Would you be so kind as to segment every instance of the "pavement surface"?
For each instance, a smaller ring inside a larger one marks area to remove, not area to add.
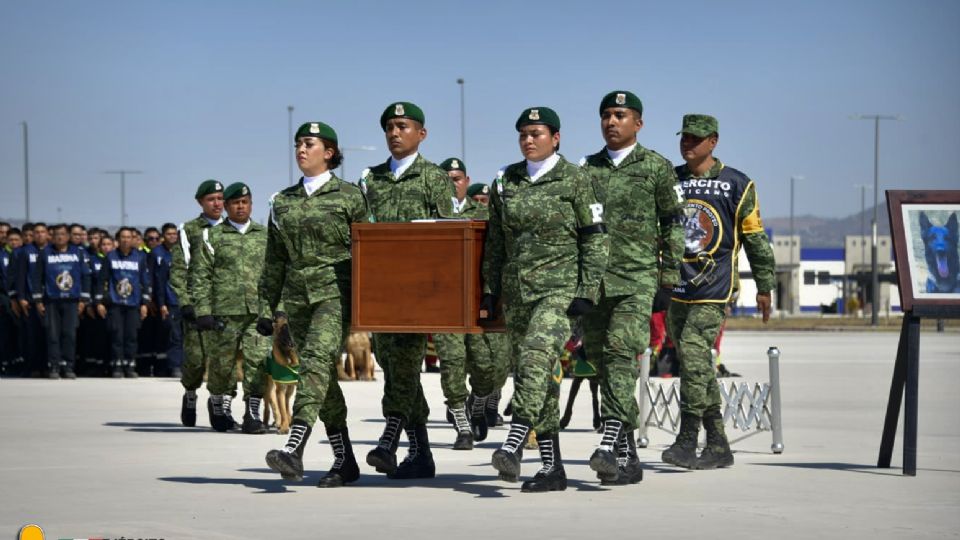
[[[647,468],[644,482],[630,486],[602,488],[586,462],[600,438],[592,431],[588,393],[583,386],[572,424],[560,437],[569,483],[568,491],[548,494],[521,494],[519,485],[499,482],[489,458],[507,433],[500,427],[472,451],[452,451],[454,432],[443,420],[443,400],[437,373],[421,375],[432,410],[430,432],[438,474],[434,480],[392,481],[361,463],[362,479],[353,486],[328,491],[314,487],[333,459],[320,427],[315,432],[305,454],[307,474],[302,483],[285,483],[264,464],[264,453],[285,443],[285,436],[213,433],[201,408],[197,429],[179,425],[180,384],[171,379],[49,381],[16,379],[0,380],[0,538],[15,538],[22,525],[37,523],[49,538],[282,539],[313,538],[595,538],[612,534],[649,537],[780,538],[940,538],[960,535],[960,335],[925,333],[921,337],[918,476],[901,476],[902,436],[898,433],[892,469],[875,468],[898,336],[894,334],[810,332],[730,332],[725,336],[722,360],[747,381],[767,380],[767,346],[780,347],[785,452],[774,456],[768,431],[735,443],[736,465],[716,471],[685,471],[662,464],[659,454],[674,438],[662,430],[650,429],[651,445],[639,453]],[[383,428],[379,405],[383,376],[377,372],[378,382],[344,382],[356,454],[361,462]],[[531,476],[540,465],[535,451],[525,453],[523,476]]]

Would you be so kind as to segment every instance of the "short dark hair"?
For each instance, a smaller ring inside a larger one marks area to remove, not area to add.
[[[64,223],[56,223],[49,227],[49,229],[48,229],[51,233],[58,230],[63,229],[67,231],[69,234],[69,231],[68,226]]]
[[[155,227],[151,226],[151,227],[146,228],[144,232],[144,235],[148,234],[152,232],[155,232],[159,234],[161,232]]]
[[[46,229],[50,229],[49,228],[45,222],[36,222],[32,224],[31,230],[35,231],[38,227],[42,227]]]
[[[78,228],[84,231],[86,231],[87,230],[85,226],[81,224],[77,223],[73,223],[68,226],[71,232],[74,228]]]
[[[11,226],[11,224],[7,222],[0,221],[0,227],[7,226],[5,227],[10,228]]]
[[[24,231],[28,230],[32,230],[34,225],[32,222],[26,222],[21,226],[21,230]]]
[[[161,226],[162,233],[163,232],[164,233],[170,229],[175,229],[179,228],[173,223],[169,222],[165,223]]]
[[[12,227],[8,230],[7,234],[8,238],[11,235],[15,235],[23,237],[22,236],[22,230],[16,227]]]

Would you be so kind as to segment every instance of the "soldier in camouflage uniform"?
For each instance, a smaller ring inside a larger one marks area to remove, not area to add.
[[[423,111],[417,105],[407,102],[394,102],[383,111],[380,121],[391,156],[386,162],[363,172],[360,184],[369,204],[373,219],[378,222],[407,222],[412,220],[454,216],[452,205],[453,190],[445,171],[422,157],[418,147],[427,136]],[[381,406],[387,423],[376,447],[367,454],[366,462],[391,478],[402,479],[435,477],[435,466],[429,444],[426,427],[429,411],[420,382],[420,370],[426,346],[426,334],[374,334],[373,346],[377,360],[384,372],[384,395]],[[399,432],[404,429],[410,442],[407,456],[399,466],[395,463]],[[415,306],[401,306],[400,309],[415,309]]]
[[[434,339],[440,360],[441,385],[446,402],[448,419],[458,432],[453,447],[456,451],[473,449],[474,440],[483,441],[487,437],[488,423],[495,425],[499,399],[499,391],[507,376],[507,353],[503,334],[489,333],[485,334],[435,334]],[[454,187],[455,194],[452,200],[455,214],[460,217],[486,221],[489,215],[488,208],[467,196],[470,180],[462,160],[450,157],[439,165],[446,171]],[[469,371],[472,394],[469,415],[466,409],[467,399],[466,375]],[[488,421],[487,415],[492,415],[492,422]]]
[[[680,362],[681,388],[681,427],[675,442],[662,455],[662,461],[686,468],[707,469],[731,466],[734,461],[724,430],[720,393],[710,351],[725,318],[724,307],[737,288],[737,260],[740,246],[745,248],[757,289],[756,303],[765,323],[769,319],[771,304],[770,292],[775,286],[775,264],[773,252],[761,221],[755,184],[743,173],[725,165],[712,155],[718,140],[718,122],[713,116],[689,113],[683,119],[680,148],[686,164],[675,169],[687,200],[683,221],[685,241],[680,280],[675,288],[667,318],[667,333],[675,344]],[[706,431],[706,445],[699,457],[695,454],[701,421]]]
[[[207,361],[204,352],[204,345],[201,334],[195,327],[196,316],[189,286],[191,276],[189,268],[191,260],[194,260],[202,243],[201,236],[203,230],[222,222],[223,204],[223,187],[220,182],[212,179],[201,182],[194,196],[202,209],[201,215],[179,226],[179,243],[173,247],[169,284],[177,295],[181,306],[184,359],[181,367],[182,371],[181,382],[185,390],[181,406],[181,420],[184,426],[192,427],[196,425],[196,391],[202,383]]]
[[[659,154],[638,144],[636,135],[642,127],[642,102],[631,92],[620,90],[606,94],[600,104],[601,127],[606,146],[597,153],[584,158],[581,164],[592,180],[605,212],[605,220],[610,240],[610,252],[597,307],[583,318],[586,357],[597,362],[602,401],[603,437],[590,459],[590,466],[605,485],[635,483],[642,479],[643,472],[637,455],[634,434],[639,413],[635,389],[639,373],[637,359],[649,342],[649,322],[654,295],[659,287],[672,287],[679,279],[678,260],[683,248],[683,233],[680,222],[684,199],[671,163]]]
[[[560,138],[560,120],[554,111],[546,107],[533,107],[523,111],[516,123],[521,151],[526,160],[501,169],[492,191],[489,226],[483,263],[484,293],[481,309],[493,315],[498,297],[502,297],[510,346],[516,361],[512,423],[506,442],[492,455],[492,463],[504,480],[515,481],[519,478],[522,447],[531,429],[536,431],[542,466],[533,479],[522,484],[522,492],[565,490],[566,478],[559,449],[559,362],[564,344],[571,331],[571,317],[578,317],[590,311],[596,301],[608,254],[608,243],[602,206],[590,180],[584,172],[558,154]]]
[[[246,405],[242,428],[244,433],[261,434],[265,429],[259,415],[259,406],[264,390],[264,358],[271,348],[271,341],[257,334],[254,330],[260,308],[255,289],[262,271],[267,238],[266,228],[250,219],[253,198],[247,185],[238,182],[230,185],[223,191],[228,220],[201,232],[201,246],[191,264],[190,292],[197,318],[196,327],[202,332],[208,361],[207,389],[210,394],[207,405],[213,430],[224,432],[236,426],[231,413],[231,401],[236,395],[236,360],[242,356],[244,401]]]
[[[261,310],[257,328],[264,335],[272,334],[272,318],[282,301],[300,361],[298,386],[293,408],[293,421],[287,443],[282,449],[272,450],[266,456],[267,464],[287,479],[300,480],[303,475],[303,452],[317,418],[323,421],[335,460],[333,466],[319,482],[317,487],[337,487],[358,480],[359,472],[347,428],[347,408],[337,377],[336,366],[350,323],[351,224],[369,220],[365,199],[357,187],[338,178],[331,172],[343,161],[334,129],[323,122],[307,122],[295,134],[296,161],[304,175],[298,183],[272,196],[266,261],[259,287]]]

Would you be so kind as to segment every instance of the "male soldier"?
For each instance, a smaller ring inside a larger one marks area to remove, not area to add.
[[[259,414],[259,403],[263,395],[265,380],[264,361],[271,348],[271,339],[258,334],[255,329],[259,310],[257,287],[263,268],[268,229],[250,219],[252,208],[252,196],[248,185],[238,182],[227,187],[223,193],[228,220],[202,232],[202,245],[192,263],[190,291],[197,317],[196,328],[206,332],[204,339],[208,361],[207,388],[209,392],[208,409],[212,429],[223,432],[235,426],[231,413],[231,401],[236,395],[236,359],[243,357],[243,388],[246,407],[242,429],[244,433],[261,434],[266,431]]]
[[[12,375],[15,361],[19,354],[15,322],[15,317],[11,301],[10,287],[8,280],[10,262],[13,249],[7,237],[11,230],[15,230],[18,238],[20,237],[19,230],[13,229],[4,221],[0,226],[0,233],[3,239],[0,243],[0,375]]]
[[[775,287],[774,256],[761,221],[755,184],[743,173],[725,165],[712,155],[718,141],[718,123],[715,117],[699,114],[688,114],[683,117],[680,145],[681,154],[686,164],[675,169],[687,199],[683,220],[685,247],[680,273],[680,280],[675,287],[667,318],[668,335],[674,343],[680,360],[681,388],[681,427],[675,442],[661,455],[664,462],[690,469],[708,469],[731,466],[734,461],[724,430],[720,393],[710,351],[725,318],[724,307],[733,294],[737,278],[736,269],[739,247],[744,245],[757,288],[756,303],[765,324],[769,318],[771,306],[770,291]],[[700,456],[696,455],[698,433],[701,421],[706,431],[706,445]]]
[[[220,182],[212,179],[201,182],[195,194],[195,198],[202,210],[201,215],[194,219],[181,225],[179,231],[179,244],[174,248],[170,273],[169,283],[179,300],[183,319],[184,353],[181,382],[185,390],[182,400],[181,411],[181,421],[184,426],[192,427],[196,425],[196,390],[201,386],[207,359],[204,353],[204,343],[199,331],[192,326],[196,319],[194,308],[189,286],[191,275],[189,268],[190,261],[195,258],[200,247],[202,230],[218,224],[222,222],[223,202],[223,187]]]
[[[458,434],[453,447],[456,451],[473,449],[474,440],[482,441],[487,437],[488,423],[485,410],[491,401],[493,414],[492,423],[495,424],[500,390],[507,377],[507,353],[503,334],[435,334],[434,339],[440,361],[441,384],[446,401],[448,421],[452,423]],[[451,200],[455,214],[459,217],[485,221],[489,219],[488,208],[467,196],[470,180],[462,159],[450,158],[441,163],[440,167],[445,170],[453,185],[455,193]],[[467,393],[465,380],[469,371],[472,394],[472,400],[469,418],[466,411]]]
[[[32,242],[26,242],[17,253],[13,278],[16,283],[16,295],[22,316],[24,337],[21,343],[27,363],[26,370],[31,376],[39,376],[47,371],[46,342],[46,336],[43,327],[42,319],[36,310],[30,308],[31,300],[33,296],[33,281],[29,278],[35,271],[40,252],[46,247],[49,241],[48,229],[45,223],[40,222],[32,224],[31,233]]]
[[[148,317],[142,321],[138,336],[138,347],[136,363],[138,372],[143,375],[155,375],[159,374],[161,364],[166,364],[165,346],[161,351],[160,342],[162,330],[162,321],[160,317],[159,308],[156,303],[156,295],[148,308]],[[147,227],[140,238],[142,242],[139,248],[146,256],[148,271],[151,276],[151,288],[153,285],[153,275],[155,271],[155,259],[152,255],[153,249],[160,244],[160,231],[155,227]],[[139,231],[135,231],[135,243],[137,240]]]
[[[604,95],[599,107],[601,131],[607,145],[598,152],[583,159],[580,164],[593,181],[599,202],[603,203],[610,242],[609,261],[604,275],[597,307],[583,318],[585,351],[587,358],[597,363],[602,399],[603,434],[599,446],[590,459],[590,466],[604,485],[640,482],[643,473],[636,451],[634,432],[639,414],[635,391],[638,374],[637,356],[644,350],[649,339],[649,320],[654,296],[659,287],[671,287],[679,280],[678,259],[683,243],[680,220],[684,199],[671,163],[659,154],[637,143],[637,134],[643,126],[641,100],[629,91],[617,90]]]
[[[137,347],[138,327],[147,314],[147,306],[150,302],[151,294],[150,281],[145,254],[135,248],[132,228],[122,227],[117,233],[118,247],[105,256],[94,297],[97,311],[101,318],[107,319],[107,324],[111,338],[112,358],[112,378],[137,378],[135,367],[135,358]]]
[[[170,376],[178,378],[182,376],[181,368],[183,361],[183,342],[182,321],[178,297],[169,284],[170,272],[172,261],[172,252],[178,242],[178,228],[172,223],[165,223],[162,227],[162,243],[153,250],[154,265],[153,282],[155,300],[159,308],[160,316],[164,326],[165,341],[166,345],[165,357],[167,361],[167,372]]]
[[[470,198],[479,204],[485,206],[489,206],[489,186],[486,184],[476,183],[470,185],[467,189],[466,196]]]
[[[385,163],[364,171],[360,183],[361,189],[367,197],[372,216],[377,222],[403,222],[425,218],[449,217],[453,215],[451,200],[452,190],[446,172],[418,154],[419,146],[427,135],[423,110],[410,102],[397,102],[388,106],[381,115],[380,121],[391,156]],[[432,478],[435,474],[435,466],[430,449],[426,427],[429,411],[419,379],[426,342],[426,334],[378,334],[373,337],[376,357],[384,372],[384,394],[382,405],[386,426],[377,446],[367,454],[367,463],[392,478]],[[396,451],[400,429],[405,429],[410,442],[408,455],[400,465],[396,465]]]
[[[68,228],[64,223],[52,226],[53,240],[40,254],[35,272],[30,276],[32,280],[33,300],[38,314],[45,319],[49,370],[49,378],[58,380],[62,376],[67,379],[75,379],[76,351],[76,340],[79,315],[90,301],[90,279],[91,269],[84,250],[71,243]]]

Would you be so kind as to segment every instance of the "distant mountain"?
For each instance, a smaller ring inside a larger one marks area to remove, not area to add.
[[[824,218],[807,215],[799,216],[794,216],[794,232],[801,237],[801,246],[805,248],[814,247],[843,247],[845,235],[861,235],[861,213],[858,212],[847,217],[841,218]],[[789,217],[763,218],[765,228],[774,235],[782,235],[786,236],[790,234],[790,222]],[[889,224],[886,205],[882,204],[878,206],[878,235],[889,235]],[[863,220],[863,231],[868,237],[871,233],[872,208],[867,208]]]

